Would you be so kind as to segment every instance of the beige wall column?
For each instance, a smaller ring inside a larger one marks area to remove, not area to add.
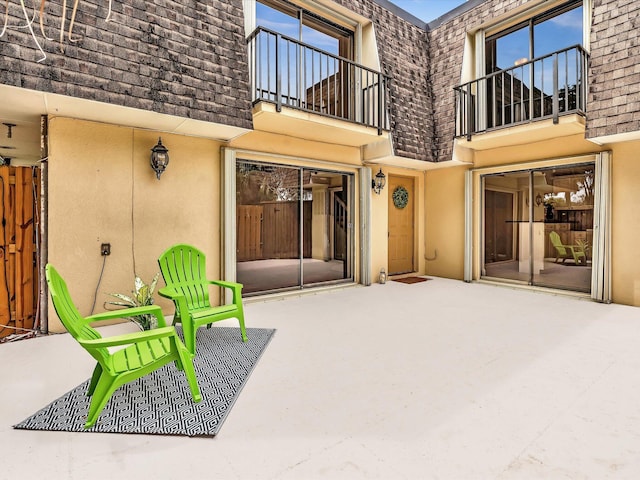
[[[465,174],[467,166],[431,170],[426,173],[425,199],[426,261],[426,274],[463,280],[464,274],[465,200]]]
[[[325,186],[312,188],[312,258],[326,261],[330,259],[329,251],[328,212],[329,193]]]
[[[612,286],[612,302],[640,306],[640,249],[637,242],[640,237],[640,187],[640,164],[637,153],[640,149],[640,140],[616,145],[612,148],[611,173],[611,254]]]

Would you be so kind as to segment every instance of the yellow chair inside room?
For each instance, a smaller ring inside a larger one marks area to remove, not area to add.
[[[554,231],[550,231],[550,240],[556,252],[555,264],[562,258],[563,265],[566,259],[573,259],[576,265],[586,265],[587,261],[585,249],[581,246],[577,245],[569,245],[563,244],[558,233]]]

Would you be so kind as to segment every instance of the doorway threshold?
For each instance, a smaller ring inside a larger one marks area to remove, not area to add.
[[[390,274],[387,279],[390,280],[396,280],[413,276],[419,276],[423,275],[416,271],[410,271],[408,272],[404,272],[400,273]]]
[[[331,285],[309,288],[285,291],[262,295],[257,295],[243,298],[243,303],[247,304],[283,300],[287,298],[292,298],[325,293],[331,291],[348,288],[359,287],[364,287],[364,285],[353,282],[351,283],[343,283]]]
[[[507,281],[491,278],[483,278],[478,280],[474,280],[474,283],[478,283],[514,289],[533,291],[533,292],[559,296],[563,296],[592,301],[591,295],[588,293],[568,290],[531,285],[525,282],[511,281]]]

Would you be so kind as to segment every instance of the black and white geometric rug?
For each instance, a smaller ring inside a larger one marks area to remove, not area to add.
[[[197,335],[196,354],[193,361],[203,401],[197,403],[193,402],[185,375],[177,370],[173,362],[141,378],[120,387],[111,397],[94,426],[85,430],[84,426],[91,398],[86,395],[88,380],[23,421],[13,427],[19,429],[82,432],[127,433],[199,436],[215,436],[264,350],[274,334],[274,329],[246,328],[248,342],[242,342],[239,328],[223,327],[199,328]]]

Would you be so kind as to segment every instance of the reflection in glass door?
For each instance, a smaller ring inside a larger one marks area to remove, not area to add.
[[[243,294],[257,294],[352,280],[352,258],[353,254],[352,219],[353,175],[338,172],[244,161],[238,161],[236,165],[236,236],[237,280],[244,285]]]
[[[484,218],[483,223],[483,276],[491,278],[588,293],[591,289],[593,232],[594,188],[594,164],[576,165],[485,175],[483,181]]]
[[[485,223],[486,227],[485,244],[485,262],[489,263],[509,261],[514,261],[514,228],[516,197],[513,192],[507,192],[492,190],[488,187],[485,193]]]
[[[573,165],[542,170],[537,172],[543,179],[535,195],[543,200],[541,206],[544,210],[544,244],[539,248],[544,251],[545,265],[544,273],[532,279],[533,284],[542,286],[586,292],[591,291],[594,214],[594,195],[595,175],[594,164]]]

